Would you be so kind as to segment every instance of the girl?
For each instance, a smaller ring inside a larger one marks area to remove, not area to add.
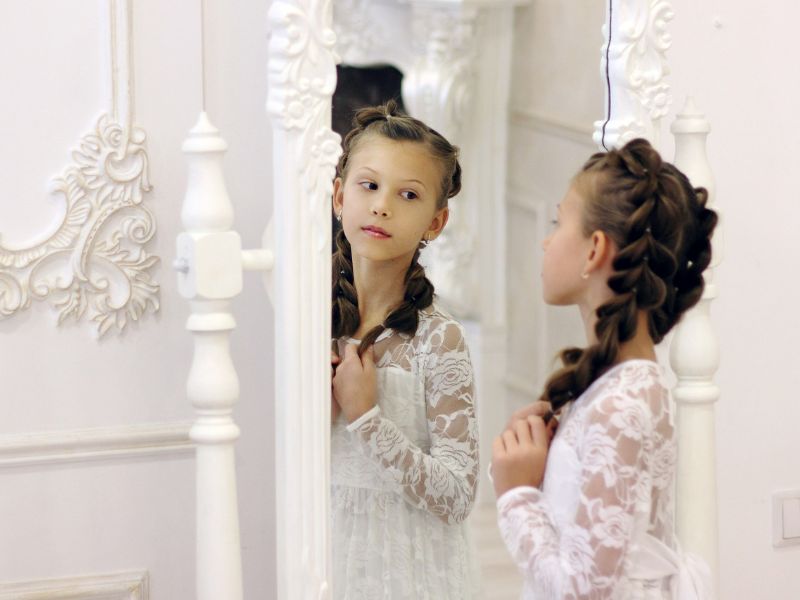
[[[672,496],[676,454],[671,397],[653,348],[703,293],[703,273],[711,258],[710,239],[717,215],[705,206],[708,195],[703,188],[693,189],[684,175],[662,159],[646,140],[636,139],[621,149],[593,155],[573,181],[559,209],[555,230],[545,239],[542,278],[544,301],[556,305],[579,305],[589,344],[587,348],[569,348],[560,353],[563,366],[547,380],[541,401],[517,414],[493,446],[492,470],[502,537],[525,577],[523,598],[544,599],[581,598],[661,598],[702,596],[698,565],[686,566],[674,536]],[[564,414],[550,446],[546,420],[563,408]]]
[[[352,131],[346,136],[334,186],[333,209],[342,226],[333,260],[333,333],[339,358],[333,357],[332,516],[334,599],[472,599],[471,559],[463,521],[469,513],[477,490],[478,440],[474,406],[472,369],[461,327],[435,301],[432,286],[418,260],[421,248],[440,234],[448,219],[447,201],[460,191],[460,170],[456,149],[439,134],[416,119],[400,114],[392,101],[384,106],[358,111]]]

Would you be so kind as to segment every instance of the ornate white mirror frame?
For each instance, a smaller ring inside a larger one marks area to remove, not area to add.
[[[278,599],[329,598],[331,593],[329,509],[330,371],[330,198],[336,162],[340,152],[339,137],[331,131],[331,98],[335,88],[337,59],[331,0],[273,0],[270,10],[269,96],[267,106],[274,132],[274,216],[260,250],[243,252],[238,234],[230,230],[233,210],[226,193],[220,163],[226,145],[203,113],[183,147],[190,160],[188,189],[182,215],[186,232],[179,237],[177,266],[182,293],[192,304],[188,327],[195,335],[195,356],[187,387],[198,416],[191,435],[197,446],[197,597],[203,600],[242,599],[241,568],[233,445],[239,434],[231,413],[239,388],[228,350],[228,334],[235,324],[228,305],[242,287],[241,269],[270,269],[274,260],[272,296],[276,313],[275,454],[277,589]],[[714,442],[714,406],[720,394],[712,379],[719,363],[716,340],[710,324],[709,305],[717,293],[710,271],[704,299],[683,321],[672,341],[671,361],[678,383],[675,389],[679,443],[676,528],[685,548],[704,557],[717,575],[716,496]],[[594,141],[609,148],[637,136],[649,137],[657,146],[660,122],[670,104],[665,53],[671,42],[665,26],[673,14],[669,0],[609,0],[601,67],[608,89],[606,118],[598,123]],[[411,3],[418,27],[430,27],[429,43],[412,66],[407,83],[411,110],[452,135],[459,135],[458,115],[466,98],[457,88],[448,88],[430,72],[444,64],[470,74],[470,61],[510,61],[510,45],[493,46],[497,54],[470,49],[465,37],[480,11],[501,8],[488,21],[509,33],[513,4],[486,1],[478,3]],[[695,184],[708,187],[713,201],[713,181],[704,150],[709,124],[689,101],[672,125],[676,149],[675,162]],[[490,324],[487,349],[503,345],[505,297],[482,297],[480,320]],[[492,194],[504,198],[505,123],[495,141],[502,157],[486,164]],[[503,257],[502,200],[499,211],[486,214],[497,234],[491,261]],[[348,2],[349,16],[366,14],[369,2]],[[448,11],[457,11],[458,28],[446,28]],[[468,46],[447,58],[447,41]],[[458,234],[469,236],[469,219],[465,218]],[[438,92],[444,103],[426,101]],[[502,88],[493,101],[504,102]],[[492,273],[481,266],[479,278]]]

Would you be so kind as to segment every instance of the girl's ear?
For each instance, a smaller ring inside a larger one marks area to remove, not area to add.
[[[335,214],[338,215],[342,211],[343,207],[343,181],[341,177],[337,177],[334,181],[333,192],[333,209]]]
[[[610,267],[616,252],[615,246],[606,233],[600,230],[596,230],[591,234],[590,241],[589,251],[583,273],[588,273],[605,270],[606,266]]]
[[[438,211],[437,211],[426,233],[428,240],[431,241],[439,235],[448,221],[449,217],[449,208],[446,207]]]

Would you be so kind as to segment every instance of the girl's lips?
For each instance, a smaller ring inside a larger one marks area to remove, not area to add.
[[[362,228],[364,232],[372,237],[379,239],[386,239],[392,236],[389,233],[382,229],[378,227],[367,226]]]

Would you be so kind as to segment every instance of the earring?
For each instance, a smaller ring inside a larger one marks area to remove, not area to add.
[[[339,211],[336,215],[336,219],[340,224],[342,220],[342,211]]]
[[[588,273],[584,271],[581,275],[582,280],[583,279],[587,279],[589,278],[589,274]]]

